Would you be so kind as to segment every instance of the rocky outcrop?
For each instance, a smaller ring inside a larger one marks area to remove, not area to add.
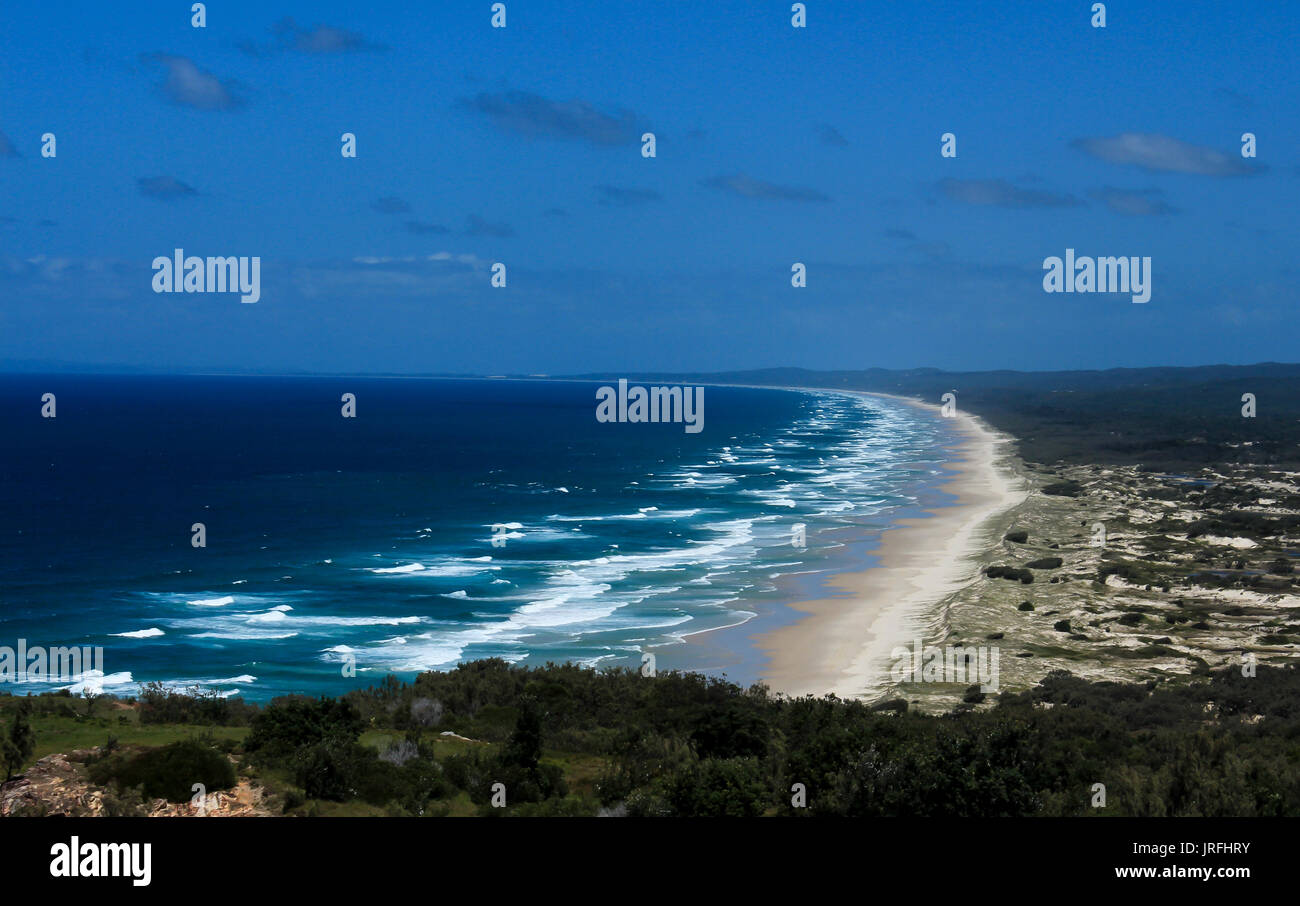
[[[83,764],[94,752],[82,750],[67,754],[53,754],[40,759],[22,775],[0,786],[0,817],[44,816],[103,817],[111,811],[112,794],[93,785],[86,776]],[[142,802],[143,814],[149,817],[249,817],[270,816],[275,813],[268,807],[264,790],[241,779],[232,790],[208,793],[202,811],[191,802],[170,803],[162,798]],[[106,794],[111,801],[106,805]]]
[[[86,779],[81,765],[70,761],[65,754],[53,754],[40,759],[26,772],[0,787],[0,817],[35,816],[96,817],[104,815],[103,792],[92,786]]]

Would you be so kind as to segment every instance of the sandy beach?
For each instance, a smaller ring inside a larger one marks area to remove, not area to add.
[[[833,693],[842,697],[872,697],[889,681],[890,653],[896,646],[910,647],[914,638],[930,640],[934,621],[941,616],[943,600],[973,581],[979,573],[978,555],[996,542],[996,517],[1021,503],[1027,495],[1026,481],[1015,472],[1008,441],[977,418],[958,412],[952,419],[961,440],[951,448],[952,458],[945,467],[952,475],[940,488],[956,497],[955,504],[925,510],[924,517],[903,520],[884,532],[874,554],[878,562],[868,570],[838,574],[826,580],[837,596],[791,604],[792,609],[805,615],[794,623],[757,636],[754,643],[768,658],[761,677],[773,691],[789,695]],[[939,407],[912,399],[881,394],[865,394],[884,397],[938,412]]]

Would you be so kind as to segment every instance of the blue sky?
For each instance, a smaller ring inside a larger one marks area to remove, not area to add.
[[[188,3],[8,3],[0,14],[0,369],[17,361],[233,371],[560,373],[795,366],[1059,369],[1296,360],[1300,90],[1295,68],[1300,3],[1109,3],[1105,30],[1090,27],[1090,2],[893,3],[809,1],[807,29],[791,28],[789,2],[507,2],[507,28],[490,28],[490,2],[390,3],[208,3],[206,29],[192,29]],[[189,254],[261,256],[262,301],[242,306],[234,295],[153,294],[151,261],[179,246]],[[1126,296],[1043,293],[1042,261],[1071,247],[1081,255],[1151,256],[1153,299],[1137,306]],[[641,132],[656,132],[658,157],[640,156]],[[357,134],[357,159],[339,155],[341,133]],[[1242,132],[1258,136],[1258,158],[1240,157]],[[957,134],[957,158],[939,156],[941,133]],[[790,287],[790,265],[807,264],[808,287]],[[507,288],[488,285],[494,261],[508,267]],[[40,136],[55,133],[58,157],[42,159]]]

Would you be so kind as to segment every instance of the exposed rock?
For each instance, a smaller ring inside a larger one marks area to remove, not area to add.
[[[0,786],[0,817],[29,816],[72,817],[100,817],[103,813],[103,793],[89,783],[81,766],[70,761],[68,755],[54,754],[41,758],[23,774]]]
[[[33,816],[106,817],[105,791],[93,785],[86,776],[82,762],[95,754],[90,750],[79,750],[66,754],[53,754],[41,758],[23,774],[0,787],[0,817]],[[264,790],[242,779],[233,790],[210,792],[204,801],[206,817],[246,817],[269,816],[274,813],[266,806]],[[170,803],[162,798],[143,803],[147,817],[200,817],[200,809],[190,802]]]

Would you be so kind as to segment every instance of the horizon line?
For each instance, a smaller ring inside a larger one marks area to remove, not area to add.
[[[514,373],[496,374],[465,372],[313,371],[279,371],[167,370],[144,367],[93,363],[74,366],[66,370],[37,367],[12,369],[0,361],[0,378],[28,376],[90,376],[304,378],[403,378],[407,379],[540,381],[545,380],[599,380],[614,372],[610,371],[594,371],[559,373]],[[777,365],[720,370],[662,369],[630,369],[620,373],[626,376],[644,377],[654,375],[679,376],[730,376],[779,372],[797,372],[816,375],[881,373],[902,375],[919,373],[965,375],[1016,374],[1020,375],[1097,374],[1140,371],[1189,371],[1211,369],[1245,369],[1275,367],[1300,367],[1300,362],[1262,361],[1244,364],[1219,362],[1190,365],[1115,366],[1104,368],[1038,369],[999,368],[971,370],[958,370],[927,366],[904,368],[865,367],[820,369],[789,365]]]

